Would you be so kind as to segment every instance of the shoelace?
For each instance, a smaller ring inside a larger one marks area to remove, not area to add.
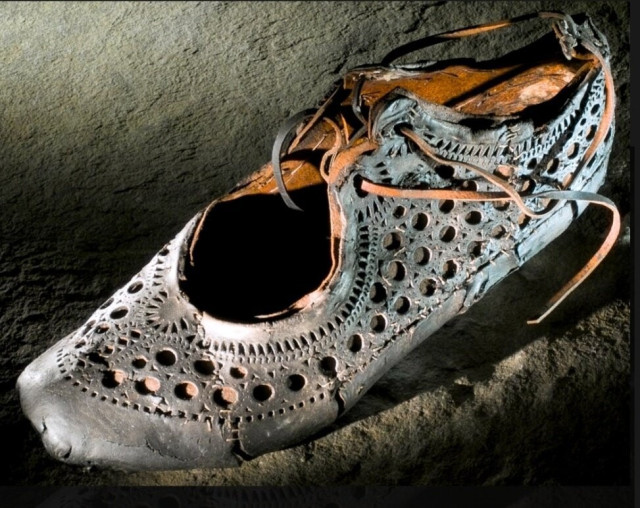
[[[567,190],[555,190],[526,195],[521,194],[509,184],[491,172],[473,164],[439,157],[423,138],[407,127],[400,127],[399,132],[414,143],[424,155],[441,164],[456,165],[463,167],[477,174],[502,191],[482,192],[470,190],[432,189],[410,189],[375,183],[363,178],[360,185],[362,191],[383,197],[396,198],[465,201],[513,201],[524,214],[532,219],[539,219],[547,216],[563,201],[583,202],[603,206],[612,212],[612,221],[608,232],[601,246],[587,262],[546,304],[542,313],[537,317],[527,320],[528,324],[539,324],[590,275],[611,250],[620,231],[621,221],[618,209],[611,200],[596,193]],[[288,119],[278,132],[272,153],[272,165],[278,190],[288,207],[301,210],[293,201],[287,191],[282,174],[280,160],[285,153],[291,152],[309,130],[320,121],[327,122],[335,133],[334,145],[323,155],[319,167],[320,174],[328,184],[335,184],[345,168],[352,164],[363,154],[376,149],[378,145],[371,138],[371,122],[361,112],[360,94],[364,79],[360,78],[355,85],[352,94],[352,109],[355,116],[362,122],[362,126],[350,138],[344,117],[342,130],[332,119],[322,116],[326,111],[341,88],[337,87],[318,110],[306,110]],[[572,34],[576,33],[575,25],[570,17],[560,13],[542,12],[443,33],[421,39],[395,49],[383,59],[382,66],[409,52],[448,40],[477,34],[505,27],[515,23],[539,17],[543,18],[560,19]],[[581,45],[596,58],[605,75],[605,106],[600,123],[589,146],[573,174],[573,178],[590,162],[611,126],[615,101],[613,81],[610,69],[601,53],[590,41],[580,40]],[[523,200],[539,198],[558,201],[554,205],[540,212],[531,210]],[[575,50],[576,40],[563,41],[563,51],[573,57],[588,60],[589,56],[579,56]],[[286,144],[292,132],[307,117],[311,117],[291,142]],[[514,166],[502,165],[506,169],[517,170]]]

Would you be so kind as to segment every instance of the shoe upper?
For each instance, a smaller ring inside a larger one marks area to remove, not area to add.
[[[494,172],[522,195],[564,189],[594,192],[602,185],[613,137],[613,124],[588,165],[577,170],[604,115],[605,77],[600,69],[579,75],[582,64],[555,62],[555,68],[539,66],[517,72],[522,82],[498,81],[494,96],[509,97],[509,82],[525,107],[502,108],[503,115],[473,113],[501,106],[487,93],[483,101],[468,93],[457,108],[425,98],[428,81],[414,85],[442,64],[357,68],[345,76],[342,86],[351,91],[364,75],[361,93],[370,114],[367,136],[335,155],[334,162],[344,153],[356,155],[328,184],[310,175],[326,202],[322,240],[307,243],[305,223],[283,233],[304,244],[272,272],[242,277],[231,266],[217,265],[215,251],[231,250],[225,262],[232,263],[234,241],[226,241],[214,214],[236,200],[271,187],[267,193],[275,197],[270,164],[232,192],[200,212],[145,267],[111,297],[79,329],[54,345],[26,369],[18,381],[23,407],[53,455],[68,462],[138,469],[159,469],[234,465],[243,459],[291,445],[327,426],[355,403],[391,365],[558,236],[584,207],[537,198],[527,202],[534,210],[551,209],[543,218],[532,219],[510,200],[475,201],[389,197],[363,192],[358,183],[364,180],[405,189],[449,189],[491,193],[496,185],[463,165],[468,163]],[[327,152],[333,144],[324,125],[304,135],[285,169],[300,167],[299,176],[310,169],[296,162],[315,145]],[[287,263],[318,273],[306,286],[302,282],[288,302],[278,300],[277,286],[289,287],[304,276],[286,272]],[[448,165],[425,156],[397,127],[410,126]],[[243,314],[242,299],[261,301],[273,293],[274,304]],[[608,55],[605,39],[586,21],[579,28]],[[526,87],[536,73],[546,72],[551,93]],[[244,246],[259,261],[262,249],[275,249],[282,238],[271,245]],[[230,285],[239,276],[238,292],[213,284],[217,276]],[[464,71],[462,81],[491,70],[491,66]],[[212,273],[205,276],[193,266],[210,262]],[[200,302],[208,299],[224,302],[205,309]],[[571,52],[571,40],[564,37],[560,50]],[[289,176],[289,189],[296,189],[296,178]],[[273,257],[276,264],[287,253]]]

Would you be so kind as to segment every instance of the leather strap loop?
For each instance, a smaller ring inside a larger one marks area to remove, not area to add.
[[[396,48],[387,54],[381,61],[381,65],[386,66],[390,65],[393,61],[412,52],[451,40],[475,35],[507,27],[522,22],[538,18],[557,18],[564,19],[571,18],[562,13],[550,12],[542,12],[538,13],[531,13],[502,20],[444,32],[426,37],[403,45]]]
[[[281,159],[283,155],[283,147],[287,146],[286,142],[295,128],[299,126],[300,122],[316,113],[316,111],[310,109],[299,112],[288,119],[280,128],[277,134],[272,150],[271,162],[277,187],[280,194],[286,205],[290,208],[300,211],[303,210],[295,204],[291,198],[287,190],[282,176]]]

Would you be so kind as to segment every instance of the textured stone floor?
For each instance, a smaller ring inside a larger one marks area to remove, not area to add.
[[[606,214],[589,209],[567,233],[463,315],[448,324],[384,377],[349,414],[313,441],[251,461],[236,469],[130,474],[65,466],[48,457],[37,435],[20,411],[14,382],[22,369],[56,340],[80,325],[99,304],[131,277],[197,211],[261,165],[270,155],[271,143],[281,122],[296,111],[313,106],[345,69],[381,59],[392,47],[428,34],[538,10],[558,9],[558,2],[443,2],[95,3],[0,3],[0,316],[0,441],[5,452],[3,483],[10,485],[316,485],[339,484],[506,485],[627,485],[630,480],[631,415],[630,344],[630,234],[628,229],[601,267],[549,320],[537,327],[528,327],[524,320],[596,250],[607,223]],[[617,98],[616,134],[608,178],[601,192],[615,200],[624,215],[630,211],[629,24],[628,4],[619,1],[567,2],[560,4],[569,13],[587,11],[610,41]],[[517,28],[422,52],[422,59],[470,55],[486,59],[535,38],[544,28]]]

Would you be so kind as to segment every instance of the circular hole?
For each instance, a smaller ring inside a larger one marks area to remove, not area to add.
[[[306,383],[306,379],[304,376],[297,374],[292,374],[287,379],[287,387],[292,391],[299,391],[304,387]]]
[[[194,367],[195,371],[199,373],[207,376],[212,374],[215,370],[215,365],[213,361],[209,359],[202,359],[194,361]]]
[[[419,247],[414,251],[413,258],[414,262],[419,265],[424,265],[428,263],[431,257],[429,249],[425,247]]]
[[[429,218],[427,214],[421,212],[416,214],[412,217],[411,222],[412,227],[416,230],[424,230],[427,226],[429,222]]]
[[[404,297],[400,297],[395,301],[394,306],[394,308],[395,312],[402,315],[409,311],[410,305],[408,298]]]
[[[370,322],[370,326],[372,331],[379,333],[383,331],[386,327],[386,320],[384,316],[380,315],[376,315],[374,316],[373,316]]]
[[[189,381],[178,384],[175,388],[175,393],[178,398],[185,400],[190,400],[197,396],[198,390],[195,384]]]
[[[403,264],[398,261],[391,261],[387,267],[386,273],[386,277],[390,279],[398,281],[403,280],[406,274],[406,270]]]
[[[528,162],[527,167],[528,169],[533,170],[536,168],[538,163],[536,158],[533,158]]]
[[[87,355],[88,360],[92,362],[93,363],[107,365],[108,367],[108,364],[104,356],[99,353],[95,351],[93,351]]]
[[[156,359],[159,364],[165,366],[171,366],[175,364],[177,360],[176,354],[171,350],[167,349],[163,349],[156,354]]]
[[[589,141],[593,140],[597,131],[597,126],[593,125],[591,125],[585,134],[585,139]]]
[[[273,389],[270,385],[266,384],[262,384],[256,386],[253,390],[253,396],[258,402],[263,402],[269,399],[273,394]]]
[[[577,143],[572,143],[567,149],[566,153],[568,158],[572,159],[576,157],[578,155],[579,151],[579,144]]]
[[[130,337],[133,339],[138,339],[142,337],[142,332],[139,330],[135,329],[131,329],[129,333]]]
[[[102,334],[109,330],[110,326],[110,325],[106,323],[102,323],[97,326],[96,327],[94,331],[98,334]]]
[[[555,158],[552,158],[547,164],[546,169],[547,173],[552,174],[556,172],[558,170],[559,166],[559,159]]]
[[[506,211],[509,207],[510,203],[504,200],[494,201],[493,204],[494,208],[499,211]]]
[[[143,283],[141,281],[137,281],[135,282],[134,282],[128,286],[127,291],[132,294],[139,292],[143,287]]]
[[[526,215],[523,213],[521,213],[518,218],[517,221],[518,225],[520,228],[524,228],[530,221],[530,217]]]
[[[169,248],[166,246],[157,254],[160,256],[166,256],[169,252]]]
[[[114,388],[120,385],[125,380],[126,374],[122,371],[118,370],[109,371],[105,372],[102,381],[103,386],[110,388]]]
[[[115,309],[110,313],[110,317],[113,319],[120,319],[124,317],[128,314],[128,308],[124,306],[122,306]]]
[[[490,235],[490,236],[494,238],[499,239],[505,236],[506,232],[506,229],[501,225],[497,225],[491,230]]]
[[[499,165],[494,172],[495,175],[507,180],[511,178],[512,177],[514,172],[514,168],[510,166],[503,165]]]
[[[234,388],[225,386],[226,387],[220,387],[214,390],[213,397],[213,401],[219,406],[226,408],[236,403],[238,399],[238,393]]]
[[[476,211],[471,211],[465,215],[464,219],[468,224],[472,225],[476,225],[480,223],[482,219],[482,215],[480,212]]]
[[[482,252],[482,243],[478,241],[474,241],[469,243],[467,250],[468,253],[472,258],[476,258],[481,256]]]
[[[420,284],[419,289],[422,295],[427,296],[427,297],[431,296],[435,293],[436,287],[436,281],[433,279],[424,279]]]
[[[376,303],[380,303],[384,301],[387,296],[386,291],[384,287],[381,283],[377,282],[378,283],[373,284],[370,289],[369,296],[372,302]]]
[[[592,114],[590,115],[595,115],[599,112],[600,108],[600,104],[596,103],[591,109],[590,113]]]
[[[160,381],[153,377],[146,377],[136,383],[136,387],[137,391],[143,394],[155,393],[159,390],[160,386]]]
[[[462,188],[465,190],[473,191],[477,191],[478,187],[478,185],[475,181],[471,180],[466,180],[462,182]]]
[[[543,211],[544,212],[548,211],[551,207],[552,202],[555,203],[555,202],[548,198],[543,198],[541,199],[540,200],[540,205]]]
[[[536,185],[534,180],[530,178],[525,178],[522,183],[520,190],[520,192],[525,193],[531,193],[535,189],[535,185]]]
[[[439,165],[434,168],[434,170],[438,176],[439,176],[444,179],[449,179],[453,177],[455,172],[455,171],[453,167],[448,165]]]
[[[136,358],[132,360],[132,366],[138,369],[141,369],[145,367],[148,361],[147,358],[141,356]]]
[[[347,346],[349,350],[353,353],[357,353],[358,352],[362,349],[363,341],[362,336],[358,334],[354,334],[348,339]]]
[[[449,260],[444,263],[443,268],[443,276],[445,279],[449,279],[455,276],[456,272],[457,274],[458,267],[455,261],[451,260]]]
[[[449,213],[454,208],[454,204],[455,204],[453,200],[441,200],[439,204],[439,208],[442,213]]]
[[[393,214],[393,216],[396,218],[402,218],[406,213],[406,208],[403,206],[398,206],[394,209]]]
[[[233,378],[237,379],[241,379],[246,377],[248,373],[248,371],[243,367],[237,366],[235,367],[231,367],[230,370],[230,374]]]
[[[353,183],[356,195],[361,198],[367,197],[368,193],[362,189],[362,183],[363,179],[360,175],[356,175],[353,180]]]
[[[456,234],[456,230],[455,228],[451,226],[447,226],[442,229],[440,233],[440,239],[444,242],[449,242],[453,240],[455,238]]]
[[[390,250],[396,250],[400,248],[402,244],[402,237],[400,233],[395,231],[387,234],[383,239],[382,245],[385,249]]]
[[[337,375],[337,358],[330,356],[322,358],[319,365],[321,372],[326,376],[333,377]]]

